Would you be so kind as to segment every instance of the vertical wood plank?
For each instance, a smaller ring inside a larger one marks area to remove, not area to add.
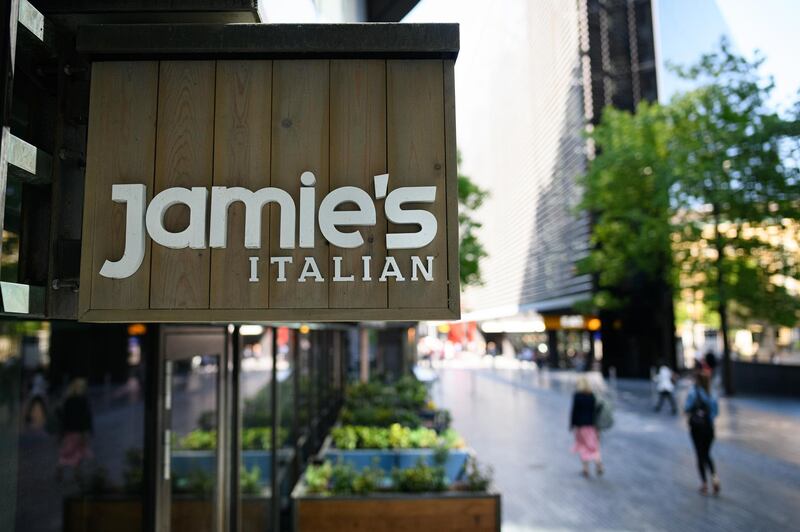
[[[248,60],[244,61],[217,61],[215,109],[214,172],[214,186],[243,187],[253,191],[270,185],[270,131],[272,62]],[[210,308],[268,308],[268,277],[270,225],[268,208],[263,209],[261,224],[262,248],[247,250],[244,246],[244,225],[245,207],[240,201],[230,206],[228,211],[227,248],[211,249],[211,285]],[[251,256],[259,257],[259,282],[249,282]]]
[[[445,245],[446,230],[445,141],[443,113],[443,66],[441,60],[388,60],[387,65],[387,118],[389,191],[405,186],[437,186],[436,201],[432,204],[424,204],[423,208],[432,212],[438,221],[438,229],[435,239],[424,248],[405,250],[388,250],[387,254],[394,257],[407,280],[403,283],[389,278],[389,307],[397,308],[441,307],[447,296],[447,251]],[[433,281],[410,281],[411,259],[415,254],[425,261],[425,256],[433,256]],[[418,230],[417,226],[398,225],[389,223],[389,232],[410,232]]]
[[[374,189],[373,176],[386,173],[386,64],[384,60],[337,60],[331,62],[331,84],[330,171],[331,189],[349,185],[361,188],[372,195]],[[380,271],[375,273],[375,268],[381,268],[385,259],[385,245],[386,223],[382,200],[376,200],[377,225],[358,228],[349,228],[345,230],[359,229],[365,242],[363,246],[351,250],[330,246],[331,261],[334,256],[342,257],[342,276],[354,275],[355,281],[329,282],[330,308],[385,308],[387,304],[387,285],[375,281]],[[361,281],[363,269],[362,255],[372,256],[373,281]]]
[[[444,96],[445,144],[446,158],[445,164],[446,176],[446,233],[448,241],[447,251],[448,257],[448,308],[460,319],[460,277],[458,207],[458,162],[456,137],[454,60],[443,60]]]
[[[162,61],[160,65],[159,82],[155,178],[155,194],[169,187],[210,187],[212,183],[214,114],[215,61]],[[152,243],[150,308],[209,308],[209,295],[210,253],[208,249],[171,249]],[[167,230],[180,231],[187,226],[189,218],[188,210],[179,205],[167,210],[164,223]]]
[[[272,152],[271,185],[286,190],[294,199],[300,219],[300,175],[307,170],[316,176],[315,220],[317,207],[329,189],[329,62],[324,60],[273,61]],[[326,308],[328,304],[328,280],[331,270],[328,263],[328,247],[315,222],[315,249],[300,249],[298,241],[294,250],[280,249],[277,237],[279,224],[279,206],[270,204],[270,220],[273,236],[270,240],[271,256],[290,256],[294,262],[286,265],[286,282],[277,282],[278,265],[270,265],[270,308]],[[297,282],[303,267],[304,257],[314,257],[325,282],[316,282],[311,278]]]
[[[126,206],[111,201],[112,184],[146,184],[148,201],[152,196],[154,168],[158,67],[157,62],[97,62],[92,68],[85,190],[86,214],[83,224],[81,279],[92,279],[91,286],[83,286],[80,292],[81,314],[90,307],[97,309],[146,309],[148,305],[150,274],[150,251],[147,245],[143,264],[135,274],[125,279],[109,279],[98,275],[105,260],[118,260],[124,252],[126,227]]]

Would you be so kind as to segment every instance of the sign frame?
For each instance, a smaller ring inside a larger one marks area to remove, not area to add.
[[[272,175],[281,175],[286,189],[292,188],[286,180],[294,164],[277,160],[275,144],[293,120],[283,117],[276,125],[275,102],[290,90],[278,83],[281,79],[297,79],[304,83],[302,76],[325,71],[329,82],[328,102],[342,95],[331,92],[331,75],[385,76],[385,142],[391,142],[393,133],[388,124],[391,113],[400,114],[389,99],[402,99],[406,91],[402,84],[409,72],[424,79],[431,76],[442,86],[441,101],[432,108],[441,110],[442,156],[434,165],[443,178],[440,212],[437,260],[446,262],[436,279],[436,305],[425,291],[424,280],[412,281],[420,286],[405,293],[409,284],[390,279],[385,283],[387,295],[384,306],[370,306],[368,293],[356,297],[358,305],[347,307],[347,295],[341,296],[332,305],[331,268],[326,266],[326,294],[317,301],[304,299],[309,306],[291,305],[291,295],[266,295],[268,307],[248,301],[241,305],[224,302],[229,290],[217,280],[209,269],[207,300],[201,292],[194,300],[163,297],[175,281],[159,273],[160,285],[154,286],[149,276],[154,265],[166,260],[165,268],[190,270],[198,260],[216,264],[218,249],[182,249],[179,262],[166,257],[149,238],[143,269],[147,268],[147,297],[136,289],[136,283],[98,278],[101,260],[119,259],[120,243],[103,242],[101,219],[119,219],[125,208],[118,205],[113,212],[108,204],[108,179],[98,192],[97,179],[104,179],[102,159],[111,147],[103,144],[101,132],[114,136],[94,97],[90,109],[78,320],[86,322],[224,323],[232,322],[375,321],[451,320],[460,318],[458,239],[457,161],[455,131],[454,65],[458,50],[458,24],[234,25],[195,24],[191,25],[97,25],[80,28],[76,47],[93,60],[92,96],[106,94],[112,103],[126,98],[148,98],[141,88],[120,87],[120,72],[108,74],[108,70],[132,68],[126,80],[156,75],[153,113],[162,121],[166,108],[159,93],[164,84],[182,76],[202,76],[214,71],[214,94],[210,97],[199,83],[190,97],[195,101],[211,98],[212,138],[204,140],[212,159],[190,164],[195,175],[215,175],[229,160],[216,143],[219,94],[226,89],[219,76],[220,69],[234,69],[251,62],[270,74],[271,108],[270,162]],[[153,160],[156,174],[147,193],[148,200],[168,186],[189,186],[154,152],[164,152],[169,134],[159,131],[140,147],[147,161]],[[378,165],[370,173],[388,173],[390,190],[395,175],[409,175],[401,160],[390,161],[390,148],[384,145],[385,169]],[[350,183],[330,183],[332,155],[340,150],[332,144],[336,135],[328,137],[328,159],[319,175],[329,187],[318,194],[317,205],[326,192]],[[267,245],[267,249],[247,250],[237,260],[247,260],[247,253],[268,258],[276,245]],[[266,272],[261,283],[271,283],[269,291],[279,290]],[[332,103],[326,117],[329,136],[334,107]],[[305,253],[317,253],[319,247],[334,247],[324,241]],[[369,233],[370,242],[385,236],[385,232]],[[383,74],[370,75],[370,68],[383,69]],[[209,192],[217,179],[206,179]],[[333,256],[330,250],[323,250],[328,263]],[[294,257],[303,256],[303,250],[293,249]],[[348,168],[346,163],[337,170],[339,175]],[[299,175],[292,176],[299,191]],[[241,249],[241,241],[229,245]],[[399,186],[415,185],[404,180]],[[418,253],[425,259],[425,248]],[[403,168],[393,175],[393,168]],[[115,256],[108,256],[113,247]]]

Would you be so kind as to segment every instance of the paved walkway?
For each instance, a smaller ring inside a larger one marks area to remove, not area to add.
[[[697,493],[698,482],[693,451],[682,416],[670,416],[665,407],[660,414],[653,414],[648,383],[619,381],[612,392],[616,397],[615,427],[604,436],[603,447],[606,476],[587,480],[579,475],[580,464],[570,452],[572,437],[567,428],[574,374],[539,372],[530,369],[452,368],[436,370],[440,377],[433,390],[436,401],[453,412],[454,426],[477,452],[482,462],[494,466],[496,487],[503,495],[503,531],[516,532],[539,530],[599,530],[752,531],[800,530],[800,403],[742,399],[722,400],[717,439],[712,450],[723,483],[720,497],[703,497]]]

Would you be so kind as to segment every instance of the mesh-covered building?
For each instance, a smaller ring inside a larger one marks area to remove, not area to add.
[[[598,121],[605,106],[633,110],[639,101],[657,99],[654,23],[650,0],[544,0],[530,3],[522,0],[504,3],[504,8],[482,13],[478,24],[482,50],[476,53],[493,55],[493,61],[474,60],[493,67],[469,80],[470,91],[477,91],[487,108],[460,111],[459,135],[465,155],[465,172],[492,192],[482,211],[482,239],[489,255],[482,263],[484,285],[470,291],[465,299],[467,315],[480,321],[502,319],[534,312],[555,317],[577,314],[575,304],[590,297],[594,280],[576,272],[575,264],[588,253],[591,219],[576,208],[582,196],[575,178],[585,172],[592,151],[583,134],[586,127]],[[469,57],[469,22],[463,24],[464,44],[462,57]],[[500,100],[509,112],[494,114],[489,107]],[[557,339],[551,334],[551,355],[555,355]],[[580,344],[592,344],[585,337]],[[546,324],[560,323],[550,318]]]

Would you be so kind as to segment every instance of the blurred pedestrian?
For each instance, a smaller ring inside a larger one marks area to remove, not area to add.
[[[87,390],[87,383],[85,379],[77,378],[72,380],[68,386],[65,399],[61,411],[60,439],[57,475],[60,479],[64,467],[78,468],[84,460],[91,458],[93,454],[90,445],[90,437],[93,430],[93,422],[90,404],[86,394]]]
[[[656,386],[659,397],[656,405],[654,409],[655,412],[659,412],[665,399],[668,401],[671,407],[671,412],[674,416],[677,412],[677,408],[674,396],[675,378],[674,374],[664,361],[662,361],[656,376]]]
[[[596,475],[602,475],[604,471],[601,459],[599,435],[595,424],[596,406],[597,400],[586,377],[582,376],[577,379],[576,391],[573,396],[571,415],[570,428],[574,433],[575,442],[573,448],[573,452],[578,453],[582,464],[582,475],[589,478],[589,463],[594,461],[596,468]]]
[[[28,425],[33,428],[40,429],[45,426],[48,414],[47,406],[48,384],[43,368],[38,367],[34,375],[31,384],[29,397],[25,419]]]
[[[707,470],[710,474],[713,492],[716,496],[720,491],[720,482],[710,455],[710,451],[714,438],[714,421],[718,412],[718,403],[710,387],[710,379],[707,373],[700,371],[695,375],[695,384],[689,392],[685,406],[685,411],[688,416],[689,428],[697,459],[697,465],[701,480],[700,493],[706,495],[709,491],[707,477]]]

